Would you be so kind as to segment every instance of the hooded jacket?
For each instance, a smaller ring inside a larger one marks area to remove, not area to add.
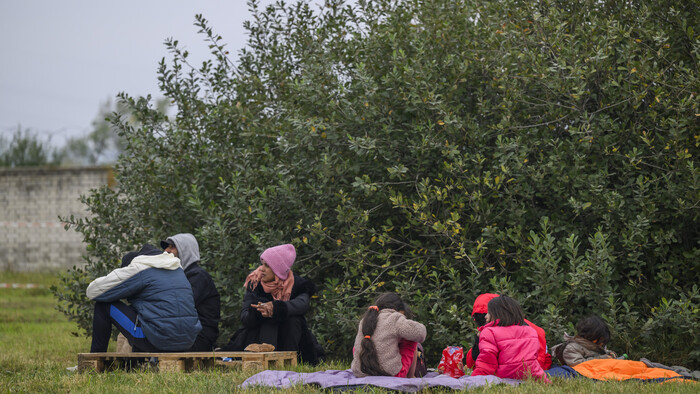
[[[197,351],[211,350],[215,347],[219,332],[218,326],[220,319],[220,296],[210,275],[198,264],[200,260],[199,247],[196,239],[191,233],[181,233],[168,238],[164,241],[166,248],[169,243],[174,244],[177,249],[180,263],[191,286],[195,305],[202,328],[197,338]]]
[[[173,244],[177,249],[181,267],[185,270],[192,264],[200,261],[200,256],[199,247],[196,239],[191,233],[181,233],[167,238],[165,241],[160,243],[164,250],[169,244]]]
[[[543,370],[547,370],[551,368],[552,364],[552,357],[547,350],[546,334],[545,330],[526,319],[525,318],[525,323],[534,329],[537,333],[540,347],[538,351],[538,361]],[[489,301],[499,296],[496,294],[485,293],[478,296],[473,305],[472,317],[477,313],[487,313],[487,306]],[[474,368],[475,361],[479,354],[478,343],[479,339],[477,336],[474,346],[468,350],[465,359],[465,365],[469,368]]]
[[[480,350],[472,376],[487,375],[493,375],[503,378],[525,379],[529,376],[549,382],[536,358],[540,345],[536,331],[528,325],[497,326],[495,321],[480,327],[479,346]]]
[[[191,287],[182,270],[178,259],[167,253],[155,255],[141,255],[134,257],[128,266],[114,270],[108,275],[98,278],[91,282],[86,291],[87,298],[101,302],[113,302],[126,298],[137,312],[137,318],[148,341],[162,351],[183,351],[189,349],[202,328],[195,309]]]

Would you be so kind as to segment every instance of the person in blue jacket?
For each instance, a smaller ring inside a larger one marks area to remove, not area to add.
[[[137,252],[128,253],[122,260],[122,267],[91,282],[86,291],[88,298],[96,301],[94,312],[91,352],[106,352],[113,324],[126,337],[135,352],[170,352],[185,351],[192,347],[198,334],[202,328],[194,304],[192,289],[180,265],[179,259],[169,253],[165,253],[152,245],[146,244]],[[123,303],[121,299],[126,299],[130,304]]]

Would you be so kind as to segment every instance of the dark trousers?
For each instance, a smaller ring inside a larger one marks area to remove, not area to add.
[[[300,351],[301,342],[304,331],[306,327],[305,321],[303,316],[293,316],[288,318],[281,322],[268,322],[255,327],[242,327],[233,335],[230,341],[222,350],[229,351],[241,351],[250,344],[261,343],[267,343],[275,346],[275,350],[282,351]]]
[[[111,334],[113,325],[125,336],[132,347],[134,352],[155,352],[159,351],[146,338],[138,322],[137,312],[130,306],[120,301],[110,303],[102,302],[96,302],[94,310],[91,352],[106,352]]]
[[[193,346],[187,351],[190,352],[207,352],[212,351],[215,347],[213,343],[200,335],[198,335]]]
[[[260,326],[259,334],[257,343],[267,343],[275,346],[275,350],[282,351],[298,351],[302,335],[303,321],[303,317],[297,316],[292,316],[279,323],[265,323]]]

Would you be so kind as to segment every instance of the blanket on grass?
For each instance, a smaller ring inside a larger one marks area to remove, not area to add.
[[[421,378],[401,378],[382,376],[370,376],[357,379],[349,368],[348,370],[329,370],[310,373],[300,373],[288,371],[269,370],[263,371],[249,378],[242,383],[240,387],[263,386],[285,388],[298,384],[317,385],[322,388],[341,387],[356,387],[369,385],[406,392],[415,392],[425,388],[438,386],[461,390],[488,385],[494,385],[503,383],[511,385],[518,385],[521,381],[513,379],[502,379],[495,376],[464,376],[458,379],[432,372]]]
[[[572,368],[584,377],[599,380],[615,380],[619,381],[623,380],[634,379],[646,381],[664,381],[674,379],[682,380],[687,379],[675,372],[669,369],[655,368],[650,367],[643,362],[639,361],[608,359],[595,359],[578,364]]]
[[[550,377],[565,378],[569,379],[582,376],[576,371],[572,368],[568,366],[553,366],[551,369],[543,371]]]

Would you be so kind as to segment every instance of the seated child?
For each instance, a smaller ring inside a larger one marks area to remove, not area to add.
[[[551,368],[552,362],[552,356],[548,353],[545,332],[543,329],[526,319],[524,319],[525,323],[537,331],[540,346],[538,353],[538,361],[543,370],[547,370]],[[485,318],[487,311],[487,306],[489,301],[499,296],[498,294],[484,293],[477,297],[473,305],[472,315],[478,327],[483,327],[486,323]],[[476,358],[479,354],[479,346],[478,348],[479,337],[477,336],[471,349],[469,349],[466,355],[466,368],[474,368]]]
[[[360,321],[356,338],[354,344],[354,351],[351,369],[356,377],[377,376],[414,377],[418,352],[416,351],[418,343],[424,341],[426,337],[426,329],[424,325],[408,318],[404,315],[410,312],[407,307],[398,295],[394,293],[387,293],[379,296],[374,305],[369,307]]]
[[[610,338],[610,331],[606,323],[599,316],[590,316],[580,321],[576,327],[577,335],[573,337],[566,334],[564,336],[565,342],[555,346],[552,349],[552,355],[559,361],[561,365],[566,365],[572,367],[586,361],[594,359],[616,358],[615,353],[606,349],[605,346]]]
[[[537,332],[525,323],[522,309],[515,299],[505,296],[500,296],[489,301],[486,317],[486,324],[479,328],[479,355],[476,359],[472,376],[487,375],[494,375],[501,378],[525,379],[531,377],[547,382],[549,381],[538,361],[537,356],[540,345]]]

